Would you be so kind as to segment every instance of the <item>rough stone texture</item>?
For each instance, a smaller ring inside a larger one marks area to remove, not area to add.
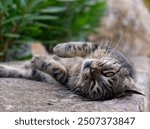
[[[142,0],[107,0],[108,6],[106,15],[103,19],[101,24],[102,24],[100,28],[98,30],[98,34],[97,36],[95,35],[89,37],[90,40],[99,41],[101,41],[101,39],[109,39],[113,41],[116,44],[115,42],[118,42],[121,36],[120,45],[120,46],[123,50],[125,52],[132,54],[136,54],[145,56],[145,55],[150,57],[150,20],[149,22],[150,17],[150,13],[144,4]]]
[[[150,112],[150,73],[149,76],[148,79],[149,77],[148,82],[149,82],[148,85],[147,89],[145,93],[146,97],[145,98],[145,103],[144,101],[145,105],[144,108],[145,106],[144,111],[149,112]],[[150,59],[149,61],[149,67],[150,65]],[[149,69],[149,71],[150,71],[150,70]]]
[[[88,101],[84,100],[78,96],[73,94],[62,86],[56,82],[52,79],[52,80],[51,84],[49,84],[23,79],[4,78],[0,78],[0,111],[24,111],[55,111],[72,111],[70,112],[79,111],[99,111],[97,112],[106,111],[133,111],[137,112],[139,111],[143,111],[144,103],[144,97],[139,95],[134,95],[129,97],[125,97],[120,99],[115,99],[107,101]],[[150,70],[147,58],[133,58],[133,61],[135,65],[137,72],[137,88],[138,86],[141,90],[143,94],[148,84],[148,75]]]

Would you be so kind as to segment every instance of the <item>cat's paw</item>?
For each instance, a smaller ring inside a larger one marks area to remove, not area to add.
[[[63,52],[64,48],[63,44],[60,44],[56,45],[53,49],[54,54],[56,54],[56,55],[61,57],[64,56],[64,52],[65,54],[64,50]]]
[[[46,69],[46,68],[49,63],[49,59],[45,56],[40,56],[36,55],[38,56],[34,56],[31,61],[32,66],[35,68],[40,69],[38,70],[42,70]]]
[[[44,57],[40,56],[37,55],[33,57],[31,61],[32,66],[36,68],[40,68],[43,62],[43,58]]]
[[[6,66],[0,66],[0,77],[6,77],[7,75],[7,71],[5,67]]]
[[[59,48],[60,45],[57,45],[53,48],[53,52],[57,55],[60,49],[60,46]]]

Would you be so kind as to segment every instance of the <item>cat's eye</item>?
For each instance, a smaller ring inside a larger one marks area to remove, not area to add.
[[[104,73],[103,71],[103,75],[107,77],[111,77],[112,76],[116,74],[113,72],[106,72]]]

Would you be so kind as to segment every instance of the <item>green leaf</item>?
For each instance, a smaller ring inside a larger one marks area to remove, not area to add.
[[[34,0],[31,2],[31,6],[30,6],[32,9],[44,1],[42,0]]]
[[[66,10],[66,7],[49,7],[44,9],[40,12],[45,13],[55,13],[62,12]]]
[[[21,36],[19,34],[9,33],[5,33],[4,35],[5,37],[14,38],[19,38]]]
[[[20,4],[22,7],[26,7],[27,3],[27,1],[25,0],[19,0]]]
[[[0,9],[2,10],[3,7],[1,1],[0,4]]]
[[[73,2],[77,0],[59,0],[57,1],[64,2]]]
[[[0,56],[3,56],[3,54],[4,53],[0,52]]]
[[[43,23],[37,22],[35,22],[36,25],[40,27],[47,28],[48,30],[49,26],[49,25]]]
[[[45,15],[41,15],[33,16],[32,15],[27,18],[30,20],[55,20],[59,18],[56,16]]]
[[[92,1],[90,1],[90,0],[85,2],[85,3],[90,6],[92,6],[96,4],[98,2],[94,1],[91,0]]]
[[[3,7],[6,8],[10,5],[14,4],[13,3],[13,1],[11,0],[3,0],[2,3]]]
[[[22,16],[18,15],[19,16],[12,17],[7,19],[2,22],[2,26],[3,25],[13,22],[17,22],[16,21],[21,19]]]

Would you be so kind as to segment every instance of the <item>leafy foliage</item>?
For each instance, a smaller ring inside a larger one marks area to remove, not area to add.
[[[95,31],[95,29],[99,24],[99,19],[104,13],[106,5],[105,0],[0,0],[0,61],[6,61],[8,57],[8,52],[11,51],[20,49],[20,45],[34,41],[40,41],[46,46],[52,46],[58,43],[71,40],[78,40],[78,39],[82,40],[86,39],[87,35]]]
[[[150,11],[150,0],[144,0],[144,1],[146,5],[149,9]]]

